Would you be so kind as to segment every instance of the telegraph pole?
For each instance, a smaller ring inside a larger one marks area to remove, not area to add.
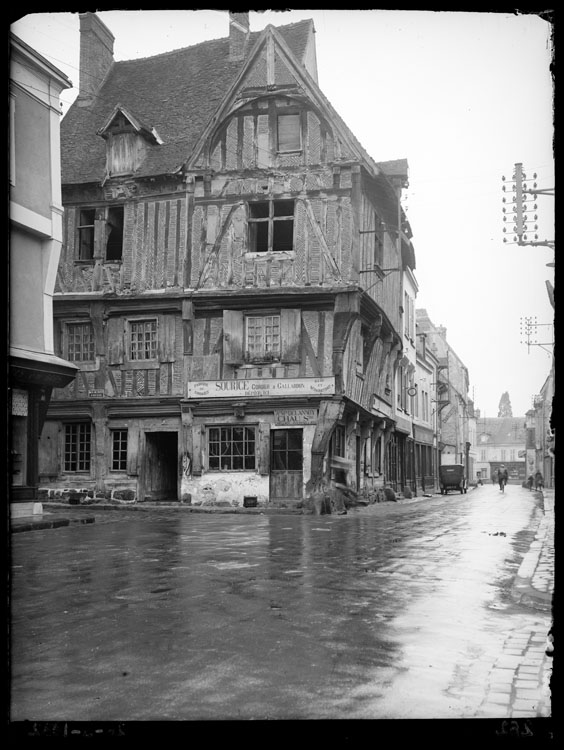
[[[525,181],[527,177],[523,169],[522,163],[515,163],[513,176],[512,180],[508,180],[506,185],[506,177],[502,176],[503,185],[502,192],[512,192],[511,197],[503,197],[503,204],[509,203],[509,208],[503,207],[503,221],[506,222],[508,218],[512,218],[514,222],[513,229],[513,241],[520,246],[546,246],[554,249],[555,245],[553,240],[539,240],[536,233],[529,239],[531,231],[535,232],[539,229],[536,223],[538,216],[535,212],[531,217],[530,212],[536,211],[538,207],[536,201],[539,195],[555,196],[555,188],[539,188],[535,181],[530,189]],[[537,180],[537,174],[533,173],[533,179]],[[503,242],[509,242],[504,236]],[[510,211],[509,217],[505,215]],[[503,232],[507,231],[505,226]]]

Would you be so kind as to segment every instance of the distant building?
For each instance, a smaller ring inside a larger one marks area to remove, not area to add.
[[[10,499],[12,516],[24,516],[42,513],[42,504],[38,500],[38,443],[53,388],[66,386],[75,376],[78,368],[54,354],[52,306],[54,288],[62,241],[62,214],[60,170],[60,92],[72,85],[66,76],[12,33],[10,37],[9,149],[10,160],[9,313]]]
[[[477,446],[478,458],[475,468],[484,481],[490,481],[503,463],[509,474],[509,483],[521,483],[527,479],[526,454],[527,431],[525,424],[525,417],[507,417],[503,418],[478,418],[477,423]]]
[[[416,309],[417,324],[421,333],[426,333],[426,345],[438,359],[438,373],[433,407],[437,410],[440,464],[463,464],[466,469],[466,475],[469,481],[472,479],[472,468],[470,464],[470,424],[473,417],[473,405],[469,396],[469,374],[467,368],[447,341],[447,331],[445,327],[434,325],[425,309]]]

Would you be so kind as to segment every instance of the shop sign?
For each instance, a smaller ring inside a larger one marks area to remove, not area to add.
[[[188,382],[186,388],[186,397],[190,399],[221,398],[261,398],[311,396],[326,396],[335,394],[335,377],[323,377],[321,378],[280,378],[216,380]]]
[[[316,423],[317,419],[317,410],[312,408],[306,408],[302,409],[290,409],[276,410],[274,411],[275,423],[279,425],[304,424],[309,424]]]

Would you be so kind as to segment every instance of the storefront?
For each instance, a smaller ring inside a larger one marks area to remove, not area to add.
[[[187,397],[182,404],[182,418],[184,450],[181,499],[200,505],[227,505],[245,507],[275,505],[284,507],[297,506],[304,501],[305,487],[311,476],[311,455],[318,422],[320,401],[335,393],[334,377],[320,378],[277,378],[201,381],[187,383]]]

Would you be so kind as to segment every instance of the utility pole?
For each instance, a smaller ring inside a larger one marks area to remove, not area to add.
[[[537,323],[536,315],[535,317],[520,317],[520,328],[521,344],[526,344],[528,348],[528,353],[530,353],[530,346],[538,346],[552,355],[552,351],[546,348],[546,347],[555,345],[553,340],[545,342],[538,342],[538,328],[549,328],[549,334],[552,333],[553,323]]]
[[[504,206],[502,210],[504,215],[503,219],[505,223],[511,216],[514,222],[513,229],[514,235],[512,240],[521,246],[546,246],[554,249],[555,245],[553,240],[538,240],[538,236],[535,232],[533,239],[528,239],[530,232],[538,230],[538,224],[530,224],[537,221],[539,215],[535,213],[530,216],[530,212],[536,211],[538,207],[536,201],[539,195],[555,196],[555,188],[539,188],[535,181],[530,189],[525,181],[527,177],[523,169],[522,163],[515,163],[513,178],[509,181],[506,189],[506,177],[502,176],[503,185],[501,190],[505,192],[510,190],[512,194],[511,198],[503,196],[503,204],[509,203],[509,210]],[[533,173],[533,179],[537,180],[537,174]],[[505,236],[503,242],[509,242]],[[505,215],[510,211],[510,217]],[[505,226],[503,232],[507,231]]]

